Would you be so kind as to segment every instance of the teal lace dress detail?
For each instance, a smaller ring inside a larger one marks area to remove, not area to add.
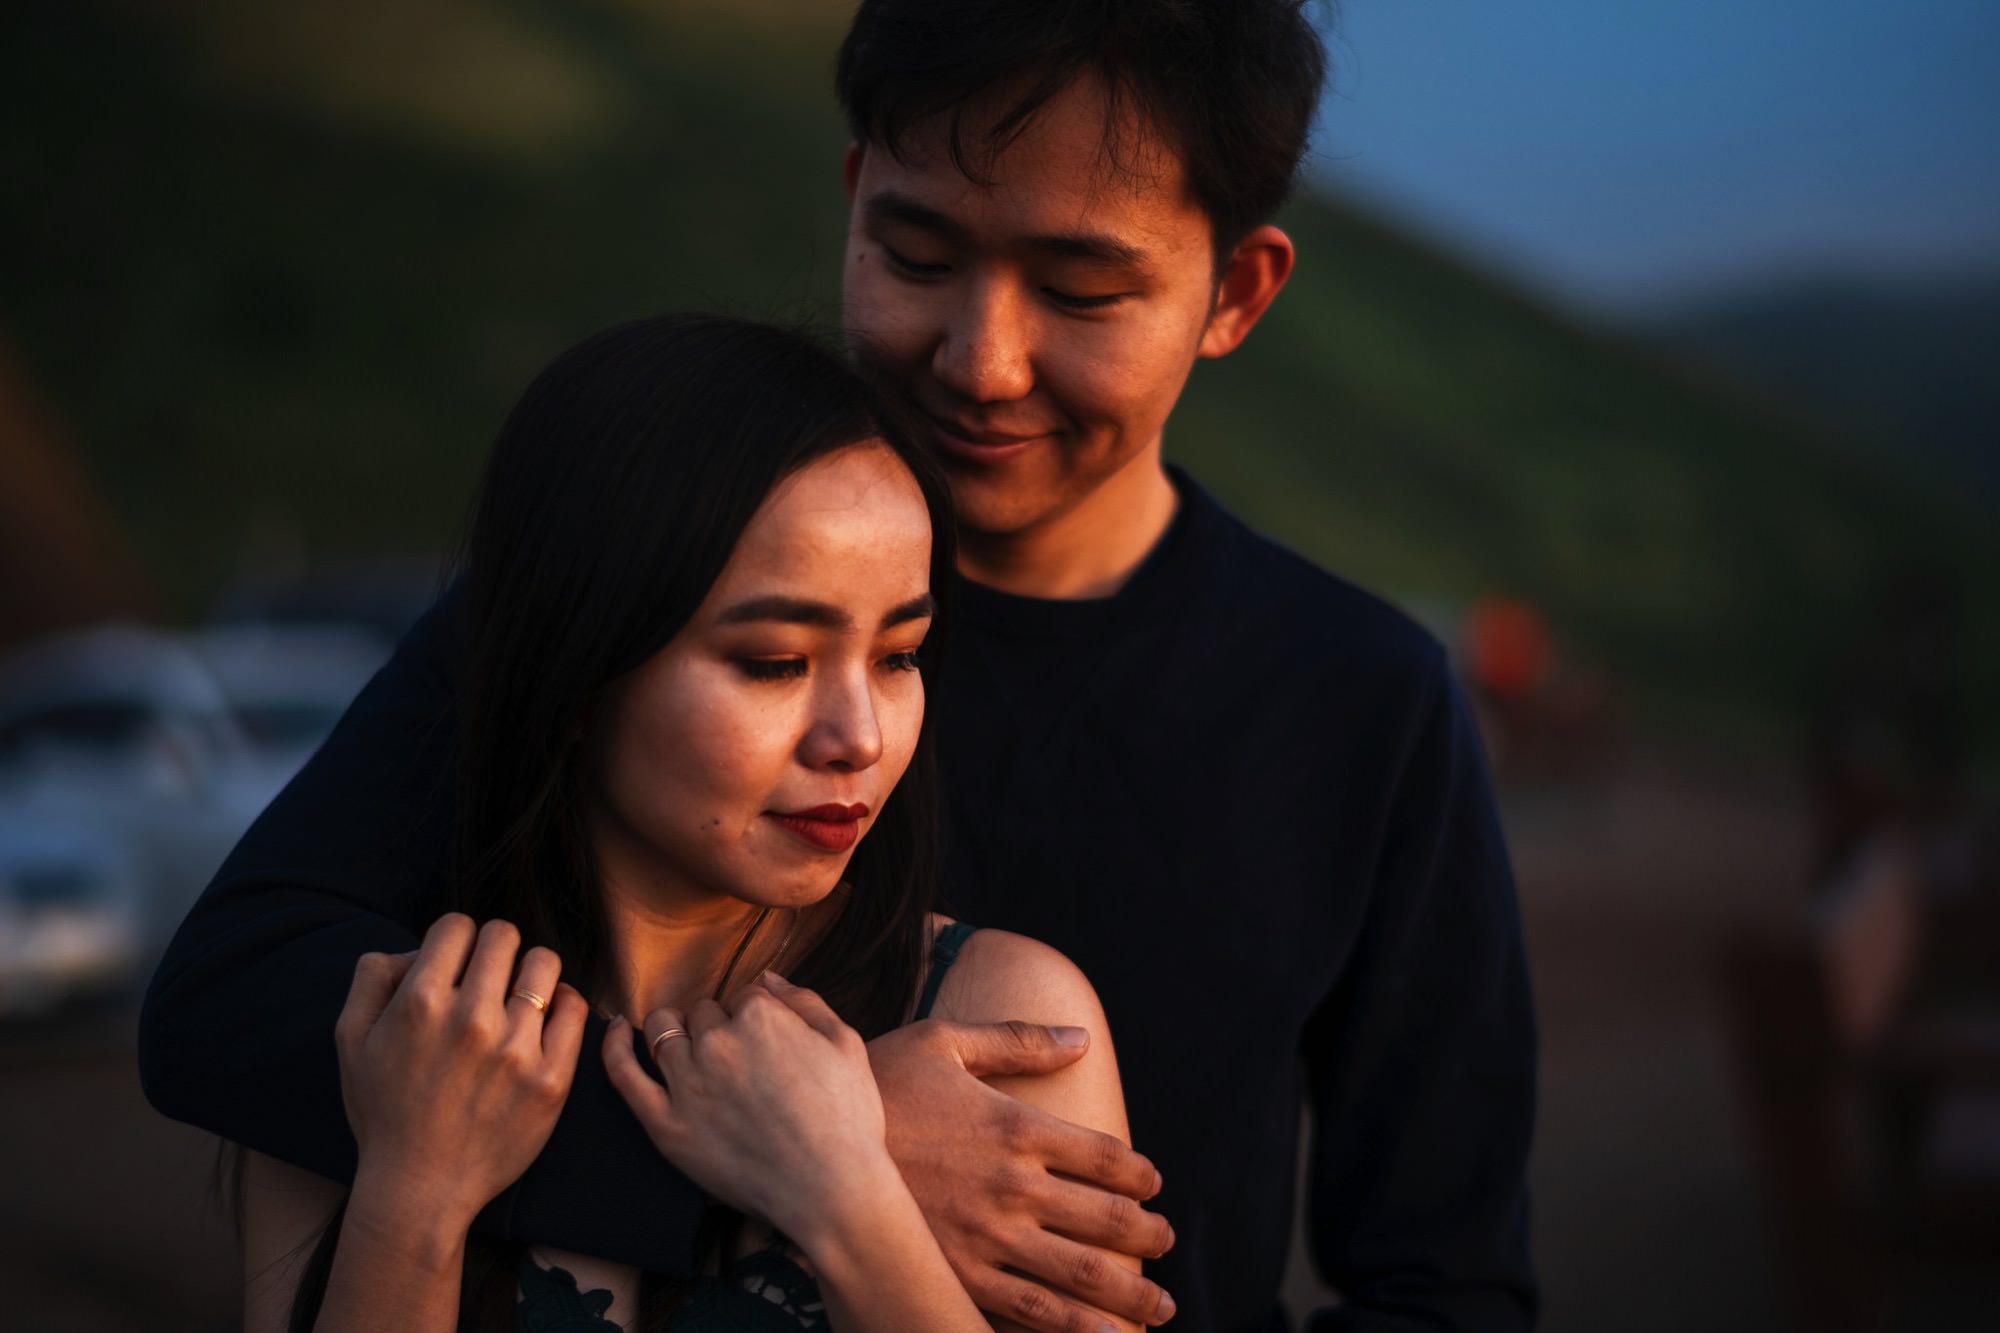
[[[789,1241],[777,1236],[768,1246],[729,1262],[724,1273],[701,1278],[670,1324],[674,1333],[828,1333],[830,1326],[815,1279],[795,1262]],[[517,1333],[606,1333],[620,1328],[603,1317],[612,1300],[609,1291],[580,1292],[572,1274],[560,1268],[543,1269],[524,1255],[521,1266],[521,1300],[517,1310]],[[940,932],[933,945],[931,965],[914,1019],[929,1017],[946,972],[975,927],[955,922]]]
[[[516,1333],[598,1333],[619,1327],[604,1317],[613,1299],[609,1291],[580,1292],[573,1274],[560,1267],[543,1268],[524,1252],[518,1270],[521,1298],[516,1308]]]

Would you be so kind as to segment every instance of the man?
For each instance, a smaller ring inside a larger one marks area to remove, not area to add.
[[[1310,1223],[1315,1260],[1345,1298],[1315,1329],[1526,1328],[1534,1313],[1523,1178],[1533,1101],[1533,1030],[1513,888],[1475,741],[1436,644],[1393,610],[1253,534],[1162,459],[1162,429],[1196,360],[1234,351],[1287,280],[1293,245],[1269,220],[1290,189],[1320,89],[1323,56],[1296,0],[867,0],[843,46],[837,84],[852,125],[845,317],[855,352],[906,409],[949,471],[962,534],[950,662],[935,698],[950,810],[947,911],[1042,938],[1069,953],[1098,987],[1119,1046],[1135,1143],[1160,1166],[1161,1189],[1143,1157],[1020,1109],[971,1075],[1050,1070],[1067,1057],[1046,1031],[918,1028],[872,1044],[895,1156],[944,1248],[982,1308],[1040,1330],[1095,1329],[1089,1308],[1207,1330],[1278,1329],[1301,1092],[1313,1108]],[[177,940],[149,997],[141,1048],[149,1092],[164,1111],[330,1175],[352,1170],[331,1046],[325,1039],[357,953],[410,948],[442,896],[450,701],[434,622],[416,630],[321,753],[239,847]],[[646,1145],[588,1058],[548,1152],[487,1217],[494,1229],[659,1268],[684,1265],[701,1200]],[[1146,1256],[1157,1284],[1118,1268],[1079,1241]]]

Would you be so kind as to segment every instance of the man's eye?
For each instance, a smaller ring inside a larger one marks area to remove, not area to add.
[[[1080,295],[1044,287],[1043,292],[1055,305],[1072,310],[1094,310],[1108,308],[1125,298],[1122,293],[1103,295]]]
[[[931,263],[919,262],[904,255],[887,245],[881,247],[893,267],[911,276],[922,277],[939,276],[949,271],[949,266],[942,263]]]
[[[902,671],[916,671],[920,669],[920,661],[917,651],[907,651],[892,654],[884,659],[884,665],[893,670]]]
[[[755,681],[774,681],[802,677],[806,674],[807,664],[803,658],[771,659],[746,658],[738,660],[737,665],[745,676]]]

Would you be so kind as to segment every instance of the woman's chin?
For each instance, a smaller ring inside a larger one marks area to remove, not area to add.
[[[821,869],[810,876],[790,876],[775,874],[754,885],[743,886],[730,895],[755,907],[776,910],[803,910],[827,902],[843,887],[846,861],[843,856],[838,867],[830,871]]]

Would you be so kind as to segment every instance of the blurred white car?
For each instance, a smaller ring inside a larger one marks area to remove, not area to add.
[[[318,745],[387,650],[368,634],[283,627],[235,627],[191,640],[135,626],[113,625],[47,639],[0,659],[0,1014],[38,1012],[105,988],[137,985],[193,901],[243,831]]]
[[[272,796],[292,777],[323,741],[372,674],[387,660],[392,647],[376,634],[349,627],[278,624],[250,622],[212,628],[190,639],[196,654],[220,688],[248,747],[250,762]]]
[[[87,819],[48,817],[33,822],[0,817],[0,1015],[30,1017],[50,1012],[71,1001],[119,993],[129,988],[149,957],[144,893],[140,877],[113,833]]]

